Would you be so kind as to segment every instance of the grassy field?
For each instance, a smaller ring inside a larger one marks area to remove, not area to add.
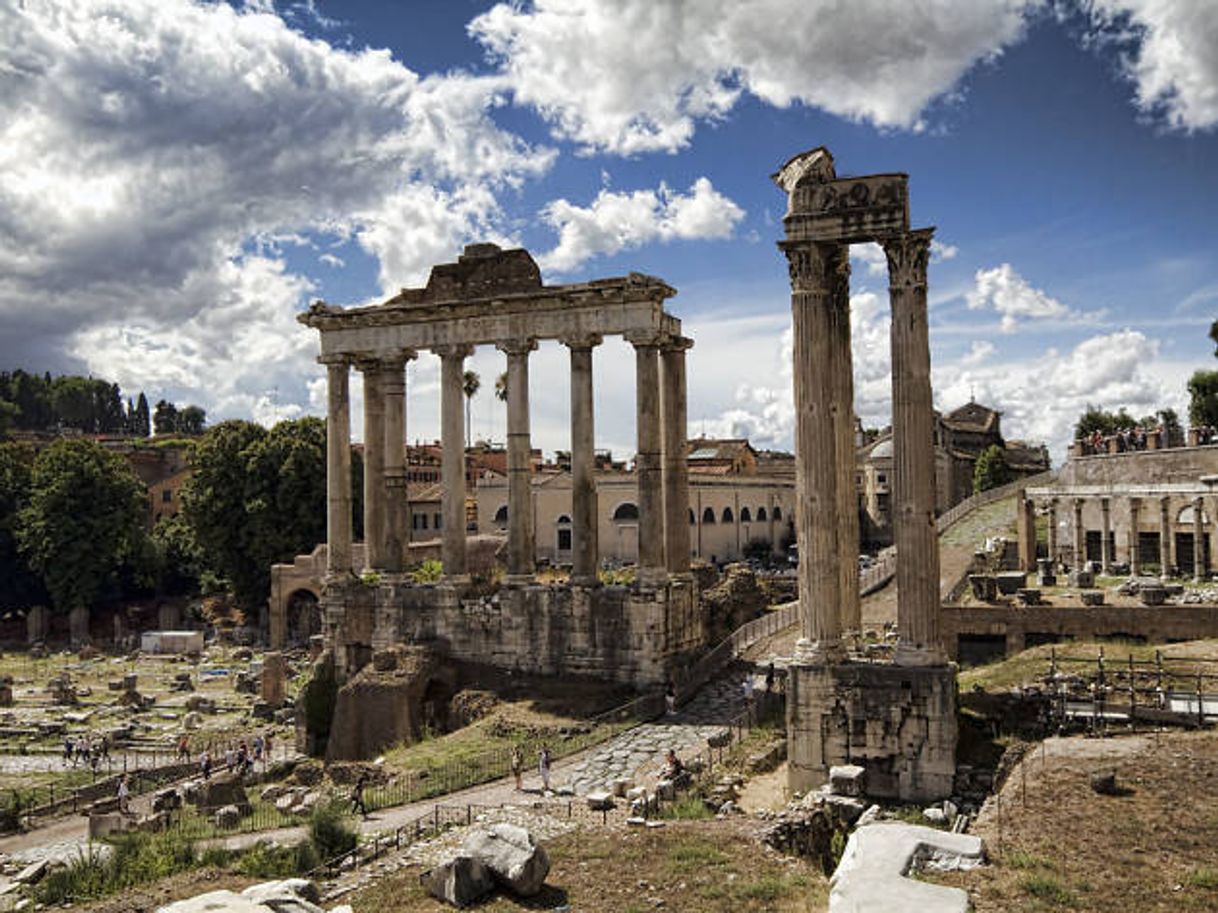
[[[648,913],[657,909],[692,913],[799,913],[824,909],[827,898],[827,881],[812,865],[765,850],[736,822],[704,821],[669,821],[664,828],[643,830],[582,830],[557,839],[546,846],[553,866],[542,894],[525,902],[499,895],[477,908],[484,913],[546,909],[588,910],[603,913]],[[357,913],[432,913],[443,908],[420,887],[417,870],[404,869],[345,899]]]

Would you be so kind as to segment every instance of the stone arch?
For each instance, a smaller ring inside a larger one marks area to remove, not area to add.
[[[767,515],[766,508],[763,506],[758,508],[756,514],[756,518],[758,522],[767,522]]]
[[[572,539],[572,522],[570,516],[564,514],[559,516],[555,522],[555,547],[558,552],[570,552],[573,546]]]
[[[322,633],[322,614],[320,604],[320,594],[313,586],[304,586],[296,589],[290,593],[286,601],[286,647],[308,646],[311,637]]]
[[[782,514],[781,507],[775,504],[772,515],[774,521],[780,521],[782,518]]]
[[[748,523],[753,522],[749,508],[746,506],[741,508],[740,513],[740,523]]]
[[[1192,504],[1187,504],[1178,511],[1175,522],[1178,527],[1187,527],[1191,530],[1195,522],[1194,508]],[[1209,526],[1211,522],[1210,516],[1203,507],[1201,513],[1202,526]]]
[[[637,522],[639,519],[639,511],[637,505],[632,502],[622,502],[613,510],[612,519],[616,522]]]
[[[425,730],[434,734],[441,734],[451,731],[453,722],[451,704],[456,691],[454,682],[443,676],[436,676],[429,679],[423,690],[420,701],[420,736]]]
[[[723,523],[730,523],[734,522],[734,516],[731,507],[724,507],[722,513],[721,519]]]
[[[714,510],[709,506],[704,509],[702,519],[702,524],[714,524],[716,521]]]
[[[506,504],[502,504],[496,511],[494,515],[493,522],[497,528],[506,528],[508,520],[508,508]]]

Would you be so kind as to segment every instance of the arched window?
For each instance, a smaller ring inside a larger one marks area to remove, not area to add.
[[[692,526],[696,524],[696,515],[691,507],[689,510],[689,524]]]
[[[567,524],[565,525],[570,525],[571,521],[570,517],[566,515],[560,515],[557,520],[556,523],[560,525]]]
[[[734,520],[733,513],[730,507],[724,507],[721,518],[723,523],[732,523]]]
[[[560,515],[556,524],[556,546],[558,551],[563,552],[570,551],[572,547],[572,539],[571,522],[569,516],[565,515]]]
[[[625,502],[617,506],[612,516],[612,520],[620,522],[627,521],[636,521],[640,518],[637,506],[630,502]]]
[[[496,526],[505,527],[508,521],[508,508],[506,504],[499,507],[494,516],[494,522]]]
[[[767,519],[767,515],[765,507],[758,507],[757,514],[757,522],[765,522]]]
[[[775,505],[773,509],[773,520],[778,521],[782,519],[782,512],[780,506]]]
[[[752,519],[748,506],[741,508],[740,519],[741,523],[746,523],[751,522]]]
[[[702,520],[702,524],[714,524],[716,521],[714,512],[711,507],[706,507],[703,513]]]

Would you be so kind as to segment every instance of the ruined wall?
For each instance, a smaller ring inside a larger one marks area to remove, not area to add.
[[[827,783],[831,766],[855,763],[866,768],[866,795],[920,802],[937,800],[951,795],[955,773],[956,721],[955,667],[903,667],[885,664],[845,663],[834,665],[792,665],[788,674],[787,713],[790,790],[806,791]]]
[[[1082,485],[1120,486],[1132,483],[1155,484],[1185,483],[1196,484],[1200,476],[1218,472],[1218,444],[1203,447],[1175,448],[1158,451],[1143,451],[1072,458],[1063,466],[1054,487],[1064,489]]]
[[[706,646],[707,635],[695,582],[676,579],[658,591],[612,586],[590,589],[540,585],[500,589],[494,596],[462,599],[457,588],[441,585],[383,584],[373,588],[352,582],[344,595],[327,594],[327,638],[343,671],[350,674],[369,660],[372,651],[395,643],[428,644],[442,654],[499,668],[546,675],[584,675],[640,686],[660,685],[678,665]]]
[[[1108,606],[1091,607],[1073,606],[980,606],[960,608],[944,606],[940,618],[944,644],[953,660],[960,658],[959,641],[961,635],[1005,637],[1007,656],[1025,649],[1030,633],[1037,644],[1057,640],[1089,640],[1125,637],[1159,643],[1218,637],[1218,605]]]

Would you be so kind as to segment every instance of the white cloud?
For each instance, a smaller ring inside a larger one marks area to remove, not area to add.
[[[1068,318],[1078,316],[1059,301],[1040,290],[1033,287],[1006,262],[995,268],[978,270],[975,276],[975,287],[965,295],[969,310],[991,309],[1002,316],[1001,328],[1004,333],[1014,332],[1020,319]]]
[[[1021,37],[1027,15],[1041,5],[1040,0],[940,0],[932,5],[874,0],[755,0],[536,0],[532,3],[500,3],[471,22],[468,30],[501,65],[518,102],[536,107],[558,134],[588,147],[626,154],[657,150],[674,151],[689,144],[698,120],[722,119],[746,92],[768,104],[783,108],[798,103],[852,120],[905,129],[918,129],[925,106],[955,90],[962,77],[978,62],[992,59]]]
[[[1113,38],[1132,49],[1122,62],[1122,69],[1136,87],[1136,103],[1140,109],[1163,117],[1170,128],[1188,131],[1213,129],[1218,123],[1218,11],[1210,0],[1089,0],[1085,5],[1100,38]]]
[[[353,239],[378,258],[385,290],[415,279],[499,219],[498,197],[548,169],[554,152],[535,149],[495,125],[487,114],[501,91],[498,79],[453,74],[423,79],[381,51],[346,52],[293,31],[266,1],[242,6],[179,0],[28,0],[0,5],[0,351],[38,359],[37,368],[89,370],[128,386],[199,402],[215,414],[286,413],[309,404],[305,382],[319,371],[308,356],[317,343],[290,319],[312,287],[284,270],[279,245]],[[289,8],[299,17],[317,12],[305,1]],[[258,405],[276,385],[275,404]]]
[[[589,207],[579,207],[563,199],[552,201],[542,211],[542,219],[559,232],[557,247],[536,258],[543,269],[561,272],[573,270],[591,257],[637,247],[652,241],[730,238],[735,225],[744,217],[744,211],[731,200],[715,190],[709,179],[703,177],[696,180],[687,193],[674,192],[662,183],[657,190],[639,190],[624,194],[602,189]]]
[[[961,365],[968,366],[975,366],[981,364],[993,354],[996,350],[994,344],[986,340],[974,340],[971,345],[970,351],[964,356],[960,360]]]

